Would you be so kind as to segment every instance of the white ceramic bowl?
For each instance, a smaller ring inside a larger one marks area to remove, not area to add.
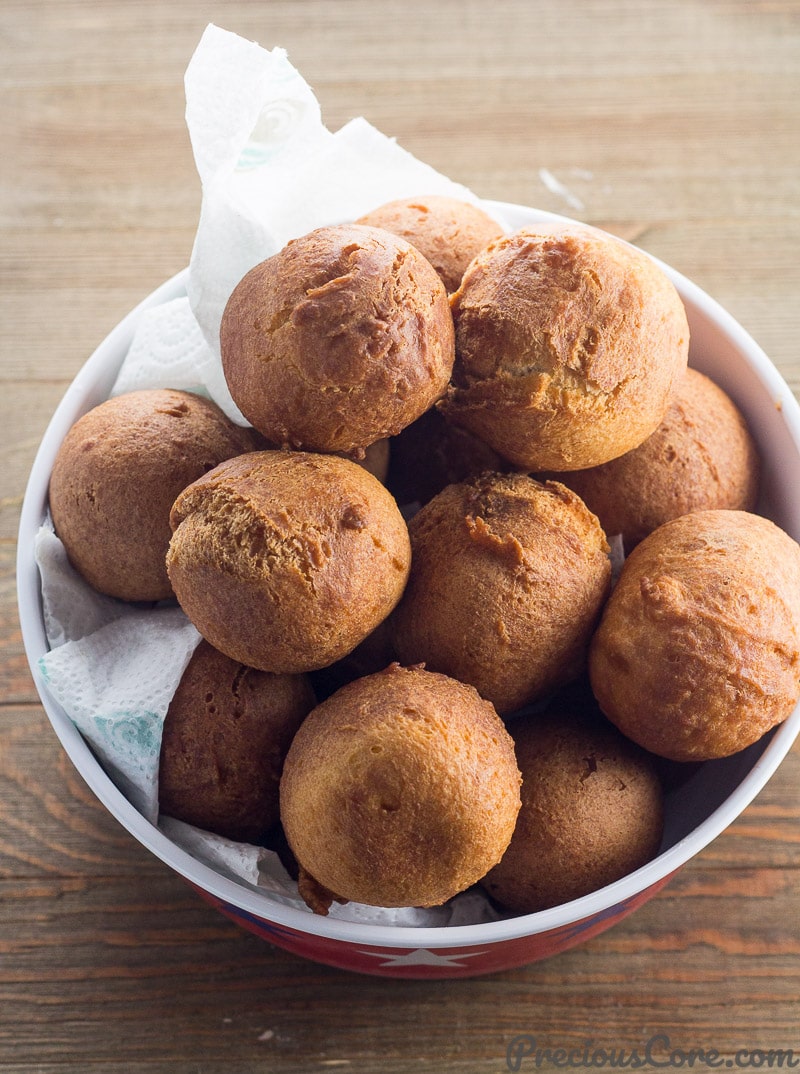
[[[333,966],[386,976],[439,978],[476,975],[521,965],[555,954],[608,928],[656,893],[676,870],[705,847],[749,805],[786,755],[800,729],[800,706],[781,726],[739,755],[706,764],[667,797],[667,822],[661,853],[647,865],[594,893],[548,910],[485,924],[427,928],[358,924],[317,916],[283,903],[245,883],[231,879],[188,854],[138,813],[110,780],[68,717],[48,692],[37,665],[47,648],[37,568],[34,559],[34,537],[45,515],[49,475],[62,438],[77,418],[108,396],[142,310],[185,294],[185,271],[165,283],[140,304],[105,339],[75,378],[50,422],[33,465],[22,509],[18,550],[18,593],[20,620],[26,652],[44,708],[66,752],[90,788],[119,822],[141,843],[194,886],[203,897],[247,929],[288,950]],[[697,286],[664,265],[685,302],[691,331],[690,363],[723,386],[745,414],[761,449],[764,473],[763,510],[794,538],[800,541],[800,408],[785,382],[756,343],[731,316]],[[494,207],[512,227],[532,225],[551,231],[571,222],[560,216],[498,202]]]

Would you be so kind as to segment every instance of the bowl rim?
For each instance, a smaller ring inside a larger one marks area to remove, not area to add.
[[[68,716],[48,692],[37,662],[48,646],[44,628],[38,570],[34,555],[34,539],[46,514],[48,480],[55,454],[68,428],[89,407],[92,394],[105,399],[114,380],[109,380],[110,355],[118,354],[114,376],[126,352],[141,314],[147,309],[186,295],[187,267],[157,287],[117,324],[78,371],[52,416],[37,451],[26,486],[19,523],[16,570],[19,615],[25,652],[43,708],[67,755],[95,796],[135,839],[186,880],[214,896],[269,923],[313,936],[368,947],[391,947],[403,949],[467,948],[516,940],[572,925],[611,910],[662,882],[713,841],[753,801],[783,760],[800,731],[800,705],[774,732],[745,777],[699,825],[644,866],[591,893],[549,909],[476,924],[432,926],[401,926],[348,921],[316,914],[284,903],[270,893],[224,875],[178,846],[136,810],[108,776]],[[800,455],[800,405],[772,361],[734,317],[697,285],[657,258],[653,258],[673,281],[686,306],[709,320],[742,354],[777,402],[791,440]],[[515,228],[533,225],[588,228],[592,226],[562,215],[508,202],[484,200],[483,204]],[[106,394],[97,393],[98,380],[108,382]]]

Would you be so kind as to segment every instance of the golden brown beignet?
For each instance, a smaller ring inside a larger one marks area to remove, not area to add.
[[[410,548],[406,525],[393,498],[377,480],[358,464],[332,455],[269,451],[242,456],[215,469],[181,493],[170,516],[174,530],[167,561],[169,576],[181,606],[205,639],[233,659],[265,671],[297,673],[327,666],[353,650],[393,609],[403,590],[409,570]]]
[[[519,806],[520,778],[510,736],[493,708],[470,687],[440,674],[395,665],[346,685],[312,711],[298,731],[286,758],[280,789],[281,819],[290,846],[302,869],[337,898],[380,906],[436,906],[475,883],[500,859],[511,838]]]
[[[480,883],[504,908],[519,913],[531,913],[564,903],[603,887],[642,866],[657,853],[663,830],[663,794],[652,758],[605,721],[559,708],[557,700],[552,711],[541,715],[516,719],[509,724],[522,777],[521,807],[512,841],[501,860]]]
[[[707,377],[690,367],[678,382],[670,408],[656,431],[638,447],[615,459],[590,469],[550,475],[575,490],[598,517],[608,535],[621,535],[628,550],[663,523],[691,511],[713,509],[753,510],[757,501],[760,465],[757,449],[743,416],[727,394]]]
[[[675,761],[694,761],[726,756],[747,747],[790,714],[800,696],[800,546],[769,520],[747,512],[715,510],[691,513],[664,524],[641,542],[626,560],[591,645],[589,666],[592,688],[602,710],[622,732],[648,750]]]
[[[314,694],[306,675],[277,675],[245,667],[201,640],[188,664],[168,709],[163,729],[159,774],[159,806],[162,813],[230,839],[255,843],[279,820],[279,782],[285,755],[300,724],[315,704]]]
[[[549,236],[524,229],[495,241],[473,260],[451,301],[456,329],[456,359],[452,387],[441,406],[449,419],[467,428],[516,465],[531,470],[573,470],[597,465],[636,447],[657,428],[667,409],[674,384],[687,366],[689,327],[680,297],[666,274],[644,253],[608,234],[574,227]]]
[[[220,340],[223,368],[230,392],[243,414],[268,440],[282,447],[335,452],[355,452],[402,430],[445,393],[454,361],[453,323],[444,286],[427,260],[406,241],[381,229],[352,225],[320,228],[290,243],[246,274],[232,293],[222,317]]]
[[[409,529],[412,545],[412,568],[407,588],[390,622],[396,652],[403,663],[424,662],[429,668],[470,683],[502,713],[513,711],[582,672],[588,645],[610,585],[610,564],[607,542],[598,522],[576,495],[556,482],[543,484],[523,474],[485,474],[473,480],[445,488],[412,518]]]
[[[458,288],[466,268],[476,255],[494,239],[503,234],[503,229],[499,223],[477,206],[451,197],[428,195],[428,196],[400,199],[384,204],[361,217],[356,223],[382,228],[403,238],[417,248],[436,270],[449,294]]]

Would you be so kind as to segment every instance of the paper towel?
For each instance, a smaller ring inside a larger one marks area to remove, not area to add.
[[[35,558],[40,573],[43,615],[46,634],[51,650],[67,642],[76,641],[125,614],[128,605],[92,590],[70,564],[62,541],[55,535],[49,516],[36,534],[34,548]]]
[[[230,395],[218,355],[208,346],[190,306],[188,297],[182,296],[144,311],[137,324],[132,342],[111,392],[112,396],[146,388],[171,388],[197,392],[212,399],[232,421],[241,426],[248,424]]]
[[[129,800],[153,824],[158,818],[158,770],[163,723],[172,695],[201,636],[178,606],[142,607],[109,598],[93,591],[71,567],[62,544],[47,522],[36,535],[35,554],[40,574],[45,625],[50,651],[40,658],[39,667],[48,689],[93,748],[110,777]]]

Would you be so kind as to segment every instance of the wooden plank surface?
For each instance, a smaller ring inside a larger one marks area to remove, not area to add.
[[[63,753],[39,705],[22,650],[14,590],[15,537],[24,485],[39,439],[67,384],[100,340],[136,302],[189,261],[201,196],[183,119],[183,70],[210,20],[269,46],[281,44],[316,91],[331,130],[360,113],[418,156],[487,197],[531,204],[599,224],[636,241],[706,288],[756,337],[795,390],[800,392],[800,6],[793,0],[515,0],[384,3],[379,0],[194,3],[156,0],[3,0],[0,4],[0,340],[0,1072],[302,1072],[331,1069],[390,1073],[507,1071],[506,1048],[524,1033],[544,1047],[636,1048],[665,1033],[674,1048],[714,1048],[734,1066],[738,1049],[800,1048],[800,750],[798,746],[745,814],[639,911],[589,943],[538,965],[451,984],[373,979],[326,969],[272,948],[223,919],[124,831],[96,801]],[[518,1069],[537,1069],[528,1055]]]

